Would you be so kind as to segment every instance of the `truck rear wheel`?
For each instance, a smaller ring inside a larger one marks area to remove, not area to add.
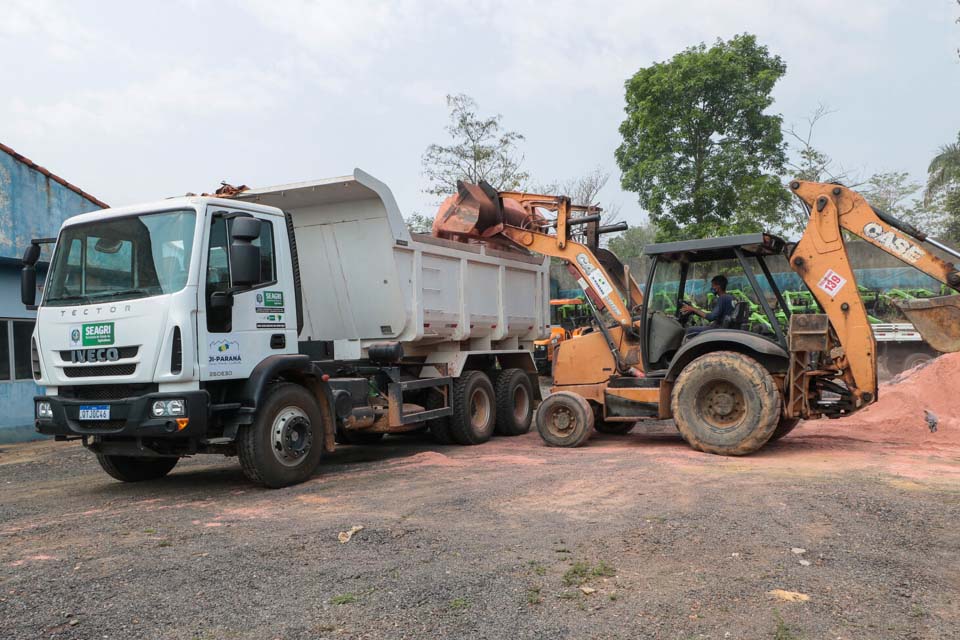
[[[723,455],[744,455],[756,451],[769,441],[777,427],[781,414],[781,396],[771,375],[760,363],[746,355],[734,352],[722,351],[705,355],[696,359],[682,370],[674,386],[671,401],[673,415],[679,431],[690,446],[701,451]]]
[[[454,442],[463,445],[472,445],[484,443],[493,435],[496,419],[494,388],[487,375],[479,371],[464,371],[460,377],[454,380],[453,389],[453,413],[449,422],[449,431]]]
[[[322,455],[324,432],[323,417],[311,393],[301,386],[290,383],[281,383],[274,387],[258,410],[254,422],[250,425],[242,426],[238,435],[238,454],[244,473],[250,480],[271,488],[278,488],[302,482],[309,478],[315,470]]]
[[[514,368],[502,371],[496,380],[495,396],[496,400],[496,433],[505,436],[514,436],[523,434],[529,431],[533,416],[533,387],[527,374],[521,369]]]
[[[175,457],[138,457],[111,455],[97,453],[96,457],[100,465],[107,474],[116,479],[125,482],[136,482],[161,478],[165,476],[175,467],[180,458]]]
[[[589,437],[594,426],[594,414],[588,402],[579,395],[564,391],[551,394],[538,407],[536,418],[537,429],[542,439],[550,446],[565,447],[575,447],[583,445]]]

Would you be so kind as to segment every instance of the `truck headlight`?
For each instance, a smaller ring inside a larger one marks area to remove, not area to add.
[[[153,417],[173,417],[185,415],[185,401],[182,399],[173,399],[169,400],[157,400],[153,402],[151,410]]]
[[[52,407],[50,402],[46,401],[38,401],[36,405],[36,414],[38,418],[42,418],[49,419],[53,417]]]

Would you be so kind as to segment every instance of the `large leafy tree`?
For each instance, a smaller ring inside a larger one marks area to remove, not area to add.
[[[516,144],[524,139],[524,135],[503,128],[500,115],[492,116],[479,116],[477,103],[469,95],[447,95],[450,122],[445,129],[450,138],[447,144],[430,144],[422,156],[423,173],[430,183],[425,192],[438,196],[444,196],[456,193],[456,184],[459,179],[475,183],[484,180],[499,190],[517,190],[530,176],[522,169],[523,157]]]
[[[704,43],[687,49],[668,60],[639,70],[626,84],[626,118],[619,129],[624,139],[615,154],[622,172],[622,187],[638,193],[640,203],[649,213],[660,240],[718,235],[759,230],[767,226],[776,226],[785,211],[789,197],[779,178],[786,160],[780,115],[765,113],[773,102],[771,91],[786,69],[784,62],[757,42],[755,36],[744,34],[708,47]]]
[[[925,202],[931,205],[942,207],[944,216],[944,234],[947,239],[956,242],[960,241],[960,134],[958,134],[957,141],[949,144],[943,145],[928,167],[928,177],[924,195]]]

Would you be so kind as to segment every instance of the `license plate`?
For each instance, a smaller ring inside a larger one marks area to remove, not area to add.
[[[79,413],[79,420],[86,420],[94,421],[98,420],[110,420],[110,405],[81,405]]]

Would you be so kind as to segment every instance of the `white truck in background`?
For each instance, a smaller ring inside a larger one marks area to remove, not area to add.
[[[67,220],[58,233],[40,303],[35,306],[40,245],[55,239],[35,239],[25,253],[21,292],[24,304],[38,311],[32,353],[34,378],[47,392],[35,399],[35,428],[60,440],[81,439],[111,476],[127,482],[161,477],[168,473],[181,457],[201,453],[237,454],[248,478],[273,488],[307,480],[336,442],[369,443],[389,433],[427,428],[442,442],[480,444],[496,433],[514,435],[528,431],[539,393],[531,344],[549,331],[549,261],[542,257],[410,234],[388,187],[359,169],[351,176],[244,191],[232,197],[184,197],[84,214]]]
[[[911,323],[879,323],[871,325],[877,343],[879,360],[884,364],[890,374],[896,374],[931,360],[942,354],[924,341],[919,331]]]

